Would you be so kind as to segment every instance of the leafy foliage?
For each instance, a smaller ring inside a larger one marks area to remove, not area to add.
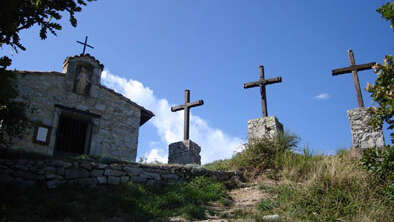
[[[96,1],[94,0],[2,0],[0,3],[0,47],[4,45],[8,45],[17,52],[19,50],[27,50],[20,41],[20,37],[19,35],[20,31],[31,28],[34,24],[40,26],[40,32],[39,34],[41,39],[46,39],[48,31],[55,35],[57,31],[61,30],[61,25],[52,20],[60,20],[62,17],[61,13],[65,12],[68,13],[71,25],[75,27],[77,24],[77,20],[75,17],[75,13],[82,10],[81,6],[85,6],[87,2]],[[4,56],[0,58],[0,66],[6,67],[10,65],[11,61],[8,57]]]
[[[46,39],[48,31],[55,35],[63,27],[58,23],[53,20],[60,20],[63,12],[68,13],[71,25],[75,27],[78,24],[74,14],[82,10],[81,6],[86,5],[86,2],[96,1],[94,0],[2,0],[0,3],[0,47],[7,45],[11,47],[16,53],[19,50],[27,50],[22,44],[19,35],[22,30],[28,29],[37,24],[40,28],[40,39]],[[0,57],[0,147],[11,145],[13,137],[20,137],[25,129],[29,126],[29,122],[25,116],[25,112],[27,108],[23,102],[18,102],[14,99],[18,96],[15,86],[15,78],[13,72],[5,69],[11,65],[12,60],[6,56]]]
[[[22,136],[24,131],[31,125],[30,121],[28,120],[25,113],[27,109],[27,105],[23,102],[15,101],[15,99],[18,95],[14,85],[14,81],[15,75],[12,71],[5,70],[4,68],[0,68],[0,147],[6,147],[12,144],[14,138]]]
[[[368,83],[367,91],[371,93],[371,96],[374,101],[378,103],[379,107],[376,109],[370,109],[370,112],[373,114],[370,123],[375,128],[382,125],[384,121],[389,124],[389,129],[394,129],[394,122],[393,118],[394,110],[394,71],[393,56],[386,54],[383,65],[379,64],[374,66],[374,70],[377,75],[378,76],[374,85]],[[394,142],[394,133],[391,132],[392,142]]]
[[[394,182],[394,148],[392,147],[387,146],[386,148],[371,148],[364,150],[362,158],[360,161],[364,168],[370,173],[376,176],[380,181],[393,180]]]
[[[382,187],[381,191],[382,195],[392,202],[394,202],[394,147],[387,146],[383,148],[371,148],[364,151],[361,161],[362,166],[372,175],[376,178],[376,185]]]
[[[386,20],[391,22],[391,25],[390,25],[394,32],[394,3],[392,2],[388,2],[379,8],[377,10],[378,13],[381,14],[382,18]]]

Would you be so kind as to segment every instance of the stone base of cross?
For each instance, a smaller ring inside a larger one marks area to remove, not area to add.
[[[360,150],[368,148],[377,147],[382,147],[385,145],[383,131],[381,126],[377,129],[373,129],[368,123],[371,117],[370,113],[367,111],[371,108],[362,107],[346,111],[350,122],[351,127],[352,139],[352,148]]]
[[[267,116],[269,117],[265,117],[249,120],[248,123],[248,138],[249,144],[252,144],[262,139],[273,139],[276,135],[281,134],[283,134],[283,126],[275,116]]]
[[[196,144],[196,143],[189,139],[190,140],[186,140],[169,144],[168,164],[196,164],[201,165],[201,158],[200,154],[201,150],[200,146]]]

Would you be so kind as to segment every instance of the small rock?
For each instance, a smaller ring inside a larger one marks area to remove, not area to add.
[[[276,215],[269,215],[263,216],[263,221],[266,222],[276,222],[280,221],[280,219],[279,215],[275,214]]]

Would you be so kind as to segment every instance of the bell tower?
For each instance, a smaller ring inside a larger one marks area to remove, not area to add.
[[[101,73],[104,67],[99,61],[92,56],[88,54],[82,54],[75,56],[71,57],[67,57],[63,65],[63,70],[62,72],[66,74],[67,90],[80,95],[85,96],[91,96],[91,92],[93,88],[100,86],[101,77]]]

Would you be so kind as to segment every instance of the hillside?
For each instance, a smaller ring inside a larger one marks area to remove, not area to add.
[[[235,171],[244,180],[235,184],[224,184],[203,176],[198,176],[184,182],[148,184],[132,182],[125,184],[98,185],[93,187],[76,184],[65,184],[49,190],[46,186],[21,187],[14,185],[0,185],[0,221],[31,221],[111,221],[115,222],[130,221],[390,221],[394,216],[393,210],[394,202],[393,194],[394,188],[393,177],[394,156],[393,147],[366,150],[363,155],[353,150],[341,150],[334,156],[314,155],[307,149],[297,153],[297,137],[287,133],[270,140],[255,141],[231,159],[218,161],[205,165],[206,170]]]

